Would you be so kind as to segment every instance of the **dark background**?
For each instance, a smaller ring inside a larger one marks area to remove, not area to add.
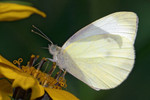
[[[33,3],[35,7],[45,12],[48,15],[45,19],[38,15],[33,15],[27,19],[11,22],[0,22],[0,54],[9,60],[12,61],[21,57],[24,59],[24,63],[29,60],[31,54],[39,55],[42,57],[51,57],[47,49],[43,49],[40,47],[47,47],[49,42],[31,32],[32,26],[30,25],[34,25],[38,27],[57,45],[62,46],[67,39],[71,36],[77,31],[88,24],[94,21],[111,13],[119,11],[132,11],[138,14],[139,20],[139,26],[137,36],[135,43],[135,47],[136,57],[135,64],[134,68],[129,76],[126,81],[124,81],[121,85],[114,89],[108,90],[95,91],[69,74],[66,75],[68,86],[66,90],[72,93],[82,100],[150,100],[150,63],[149,65],[150,59],[150,4],[150,0],[29,0],[29,2]]]

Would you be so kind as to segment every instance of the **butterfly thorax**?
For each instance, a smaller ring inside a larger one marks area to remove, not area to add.
[[[57,56],[59,52],[60,54],[61,49],[62,48],[56,45],[52,45],[54,44],[48,46],[48,47],[50,54],[54,55],[53,56],[53,58],[56,62],[57,60]]]

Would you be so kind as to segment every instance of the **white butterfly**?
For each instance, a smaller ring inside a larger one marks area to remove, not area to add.
[[[92,88],[96,90],[113,88],[117,86],[123,82],[127,77],[133,68],[135,56],[134,49],[134,43],[136,35],[138,23],[138,18],[136,14],[132,12],[116,12],[98,20],[88,25],[80,30],[76,33],[61,47],[52,44],[48,46],[49,52],[53,55],[53,59],[48,59],[55,62],[56,62],[60,69],[64,69],[71,74],[88,85]],[[44,35],[43,37],[50,41],[47,36]]]

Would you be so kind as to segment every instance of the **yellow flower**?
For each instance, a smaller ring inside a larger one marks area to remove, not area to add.
[[[23,19],[28,17],[34,13],[41,15],[42,17],[46,17],[46,14],[43,12],[42,12],[35,8],[30,6],[23,5],[12,3],[4,3],[0,2],[0,21],[13,21]]]
[[[43,58],[38,65],[37,69],[34,68],[33,65],[36,60],[37,60],[38,56],[36,56],[32,55],[29,62],[28,61],[27,66],[20,66],[20,63],[23,61],[20,57],[18,60],[14,60],[14,62],[12,63],[18,64],[18,67],[17,67],[13,64],[1,56],[0,57],[0,100],[10,100],[10,98],[16,96],[16,94],[21,93],[21,92],[17,90],[24,90],[25,92],[24,97],[26,93],[30,93],[31,91],[30,99],[33,100],[37,98],[41,97],[45,94],[45,90],[47,92],[50,97],[54,100],[80,100],[70,93],[61,89],[66,88],[66,82],[65,77],[64,77],[66,72],[64,70],[64,73],[60,73],[62,72],[60,69],[59,73],[58,71],[54,78],[52,77],[51,76],[51,75],[56,67],[56,63],[53,63],[53,65],[49,73],[49,74],[44,73],[39,70],[43,65],[46,61],[46,60],[47,59]],[[15,91],[12,90],[15,89]]]

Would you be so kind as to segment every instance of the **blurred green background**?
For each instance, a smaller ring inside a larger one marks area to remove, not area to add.
[[[68,74],[66,76],[68,86],[66,90],[72,93],[82,100],[150,100],[150,63],[149,65],[150,59],[150,18],[150,0],[27,0],[32,3],[35,7],[45,12],[48,15],[45,19],[38,15],[33,15],[27,19],[11,22],[0,22],[0,54],[9,60],[12,61],[21,57],[23,58],[25,62],[29,60],[31,54],[39,55],[43,57],[53,57],[49,53],[47,49],[40,48],[42,47],[47,47],[49,42],[31,32],[32,26],[30,25],[34,25],[38,27],[57,45],[62,46],[67,39],[71,36],[77,31],[88,24],[94,21],[111,13],[119,11],[132,11],[138,14],[139,20],[139,26],[137,36],[135,43],[135,48],[136,56],[135,65],[133,70],[129,76],[126,81],[124,81],[121,85],[114,89],[108,90],[95,91],[72,76]]]

